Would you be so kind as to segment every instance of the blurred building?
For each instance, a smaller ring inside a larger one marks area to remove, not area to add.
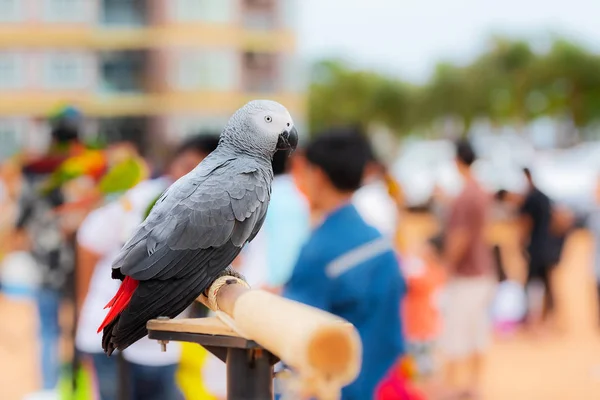
[[[43,147],[47,128],[43,118],[60,104],[68,103],[80,108],[89,120],[86,130],[104,135],[113,140],[124,137],[138,141],[158,153],[160,144],[200,130],[219,130],[233,111],[252,98],[270,98],[281,102],[288,107],[302,128],[304,117],[304,69],[295,54],[296,0],[0,0],[0,158],[18,147]]]

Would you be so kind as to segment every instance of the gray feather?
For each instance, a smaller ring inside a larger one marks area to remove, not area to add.
[[[230,240],[234,246],[241,247],[255,236],[264,221],[270,197],[270,186],[272,179],[272,173],[269,167],[251,158],[224,158],[217,155],[207,158],[198,168],[174,184],[165,194],[162,200],[157,203],[146,220],[126,245],[112,268],[118,268],[123,275],[128,275],[135,279],[145,279],[156,276],[171,265],[164,251],[196,250],[222,246]],[[143,243],[146,251],[142,254],[139,250]]]

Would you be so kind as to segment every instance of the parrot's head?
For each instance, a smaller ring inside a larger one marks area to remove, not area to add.
[[[271,157],[279,150],[286,151],[294,151],[298,143],[298,133],[291,116],[284,106],[274,101],[266,100],[255,100],[248,103],[235,112],[224,129],[221,137],[221,141],[230,145],[234,146],[243,151],[258,153]]]

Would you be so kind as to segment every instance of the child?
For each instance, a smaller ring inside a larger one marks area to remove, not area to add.
[[[404,300],[402,309],[404,320],[405,332],[408,343],[408,349],[409,353],[416,363],[416,373],[419,378],[429,378],[434,371],[433,350],[434,342],[438,335],[440,327],[440,317],[438,307],[436,303],[438,291],[442,286],[444,279],[444,271],[440,265],[439,254],[441,250],[441,236],[428,240],[419,250],[416,256],[409,256],[403,264],[403,272],[406,278],[408,290]]]
[[[499,282],[492,306],[492,315],[495,331],[500,334],[507,335],[514,333],[525,317],[527,310],[527,297],[524,289],[521,283],[508,278],[504,271],[501,248],[497,245],[494,248],[494,254],[496,261],[498,281]],[[536,287],[534,282],[530,289],[534,289],[530,293],[531,302],[537,299],[538,304],[536,308],[541,309],[543,302],[543,286],[540,291],[538,286],[538,295],[536,296]]]

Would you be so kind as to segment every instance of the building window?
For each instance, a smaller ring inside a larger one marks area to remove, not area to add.
[[[265,93],[275,92],[278,88],[279,78],[279,72],[277,55],[269,53],[247,52],[243,54],[242,64],[243,80],[244,90],[248,92]]]
[[[0,119],[0,161],[15,154],[20,150],[21,144],[21,139],[25,133],[24,121],[13,119]]]
[[[282,89],[287,92],[294,93],[301,93],[305,91],[308,86],[308,70],[306,65],[299,56],[286,54],[281,56],[281,65]]]
[[[25,78],[24,74],[25,68],[23,55],[17,53],[3,52],[0,55],[0,91],[9,90],[21,89],[24,85]]]
[[[0,0],[0,22],[19,22],[23,21],[23,0]]]
[[[235,7],[236,5],[233,0],[173,0],[169,2],[173,8],[173,19],[177,21],[186,22],[201,21],[205,22],[224,23],[231,22],[234,18]]]
[[[81,22],[87,22],[90,18],[90,9],[92,2],[85,0],[44,0],[44,17],[46,21],[53,22],[70,22],[74,23]]]
[[[126,141],[133,143],[138,147],[143,155],[146,153],[151,138],[148,134],[149,119],[145,117],[114,117],[110,118],[102,118],[97,121],[97,125],[98,139],[107,143],[114,143]]]
[[[229,117],[225,115],[205,116],[192,116],[182,115],[175,118],[169,118],[167,127],[169,140],[176,143],[192,135],[203,134],[212,134],[219,135],[228,121]]]
[[[89,82],[89,78],[92,72],[90,64],[85,54],[75,53],[51,53],[46,55],[44,65],[44,86],[48,89],[53,89],[76,90],[87,88]]]
[[[237,85],[237,78],[238,64],[236,58],[235,53],[231,51],[202,51],[204,52],[186,53],[182,53],[177,65],[174,69],[174,74],[172,81],[177,90],[189,91],[198,90],[212,90],[223,91],[234,90]]]
[[[268,30],[276,28],[277,18],[277,3],[273,0],[242,0],[242,7],[243,23],[246,28],[260,30]]]
[[[111,26],[120,26],[139,27],[146,24],[146,19],[148,4],[154,0],[101,0],[101,16],[103,24]]]
[[[98,85],[101,91],[107,93],[140,93],[144,91],[146,72],[145,67],[146,63],[146,54],[139,51],[120,51],[118,52],[109,52],[99,55]]]

